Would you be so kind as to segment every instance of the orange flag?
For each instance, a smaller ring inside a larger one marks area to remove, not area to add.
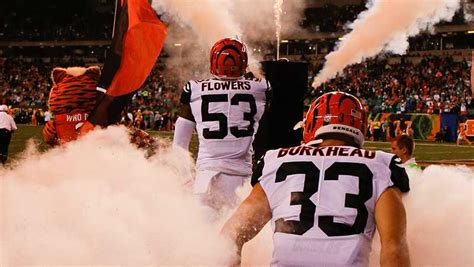
[[[102,92],[95,109],[90,115],[88,121],[95,125],[106,126],[118,122],[121,112],[124,108],[135,91],[139,89],[143,84],[151,71],[162,49],[165,39],[167,31],[167,25],[161,20],[152,7],[148,0],[118,0],[114,30],[114,34],[111,46],[108,52],[102,72],[101,78],[98,84],[98,91]]]

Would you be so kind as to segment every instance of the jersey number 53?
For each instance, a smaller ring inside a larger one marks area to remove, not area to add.
[[[228,117],[223,113],[209,113],[209,103],[229,102],[229,97],[227,94],[217,94],[213,95],[201,95],[202,101],[201,111],[202,117],[202,121],[217,121],[220,127],[216,130],[211,130],[208,128],[203,129],[203,137],[206,139],[224,139],[227,135],[229,130],[228,125]],[[243,137],[252,136],[254,132],[254,125],[255,121],[254,117],[257,112],[256,102],[254,96],[250,94],[235,94],[230,100],[230,104],[237,107],[242,102],[248,103],[250,107],[250,112],[243,112],[243,119],[250,123],[246,129],[241,129],[237,126],[230,127],[230,133],[237,138]]]

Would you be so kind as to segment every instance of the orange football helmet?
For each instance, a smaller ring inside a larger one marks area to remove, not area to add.
[[[247,49],[244,43],[243,43],[238,40],[229,38],[224,39],[220,40],[214,44],[210,51],[210,72],[215,76],[220,78],[229,79],[234,79],[242,77],[245,73],[247,66],[248,62]]]
[[[306,143],[318,139],[319,136],[329,133],[338,133],[348,135],[354,138],[355,143],[362,146],[366,129],[366,113],[360,101],[354,96],[350,94],[342,92],[331,92],[324,94],[312,102],[303,123],[303,142]]]

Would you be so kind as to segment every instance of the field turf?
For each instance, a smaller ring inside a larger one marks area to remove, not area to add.
[[[447,163],[459,161],[460,162],[468,162],[474,164],[474,145],[472,146],[465,145],[457,146],[452,143],[439,143],[424,141],[416,141],[415,156],[418,162],[426,162]],[[31,139],[35,140],[39,145],[39,150],[44,150],[48,148],[42,141],[42,127],[38,126],[24,125],[19,125],[17,130],[14,134],[10,146],[9,161],[14,160],[25,148],[28,140]],[[386,142],[366,142],[364,147],[370,149],[379,149],[385,151],[390,151],[390,143]],[[151,135],[171,139],[172,137],[172,132],[150,132]],[[196,156],[198,142],[196,136],[194,136],[191,142],[191,152]]]

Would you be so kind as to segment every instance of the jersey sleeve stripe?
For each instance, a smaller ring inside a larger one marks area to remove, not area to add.
[[[259,181],[262,175],[263,170],[265,162],[264,163],[264,159],[265,155],[257,162],[257,165],[254,171],[253,172],[251,179],[251,183],[252,187],[256,185]]]
[[[191,82],[187,82],[187,83],[184,88],[184,91],[190,93],[191,91]]]
[[[189,104],[191,100],[191,82],[189,82],[184,86],[183,91],[181,95],[180,102],[183,104]]]
[[[395,155],[394,155],[391,160],[389,168],[390,168],[391,174],[390,178],[391,180],[397,188],[399,188],[402,192],[406,192],[410,191],[409,180],[409,178],[404,167],[401,167],[399,164],[401,163],[399,158]]]

